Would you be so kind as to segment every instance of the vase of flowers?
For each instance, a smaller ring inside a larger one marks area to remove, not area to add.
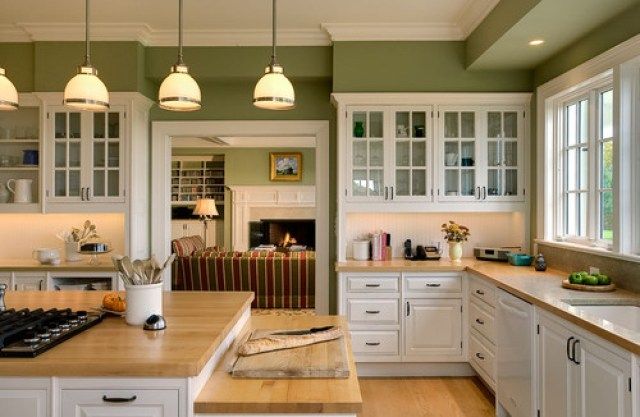
[[[449,245],[449,256],[452,261],[456,262],[460,262],[463,250],[462,246],[463,242],[467,241],[470,234],[468,227],[458,224],[454,221],[451,220],[447,223],[442,224],[442,231],[444,234],[445,239]]]

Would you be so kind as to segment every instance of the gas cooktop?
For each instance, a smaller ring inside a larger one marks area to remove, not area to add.
[[[51,309],[45,310],[40,308],[32,310],[26,309],[10,309],[0,312],[0,357],[34,357],[102,321],[104,315],[82,311],[73,311],[69,308],[65,309]]]

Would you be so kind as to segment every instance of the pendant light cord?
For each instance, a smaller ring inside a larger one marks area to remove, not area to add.
[[[91,66],[90,61],[90,40],[89,42],[90,36],[89,22],[90,6],[90,0],[86,0],[85,3],[85,66]]]
[[[183,59],[183,29],[182,31],[183,23],[183,0],[179,0],[179,23],[178,46],[178,61],[176,65],[182,65],[184,64]]]
[[[272,0],[272,51],[270,67],[277,65],[276,51],[277,37],[276,32],[277,20],[277,13],[276,4],[277,0]]]

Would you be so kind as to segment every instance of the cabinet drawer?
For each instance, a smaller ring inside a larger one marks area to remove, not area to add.
[[[50,415],[48,405],[48,394],[47,390],[11,389],[2,389],[0,392],[0,417],[44,417]]]
[[[347,302],[347,316],[351,324],[398,324],[399,306],[397,299],[378,299],[374,300],[360,299],[349,299]]]
[[[482,335],[488,339],[491,343],[495,344],[495,313],[491,307],[487,307],[483,308],[478,304],[479,302],[472,299],[469,305],[469,314],[470,326],[476,330]]]
[[[478,336],[472,331],[469,337],[469,356],[470,362],[481,369],[491,378],[493,383],[496,379],[496,368],[495,355],[491,347],[490,347]]]
[[[496,300],[496,287],[493,285],[482,281],[475,278],[470,280],[469,286],[469,290],[472,296],[479,300],[481,300],[486,303],[495,308]]]
[[[347,279],[347,292],[368,292],[372,293],[377,292],[398,292],[399,288],[399,278],[396,276],[385,276],[359,277],[349,276]]]
[[[462,280],[460,276],[430,276],[410,275],[405,277],[405,291],[413,293],[460,293],[462,290]]]
[[[397,331],[351,331],[352,346],[354,354],[364,354],[387,355],[397,355],[399,351],[399,337]]]
[[[150,390],[126,389],[124,390],[62,390],[61,402],[62,416],[69,417],[102,416],[111,415],[145,417],[174,417],[180,415],[179,404],[179,390]]]

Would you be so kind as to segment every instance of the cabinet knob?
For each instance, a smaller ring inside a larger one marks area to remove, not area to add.
[[[482,354],[478,352],[478,353],[475,354],[476,357],[481,360],[484,360],[485,358]]]
[[[477,324],[484,325],[484,321],[478,318],[476,318],[475,321]]]

